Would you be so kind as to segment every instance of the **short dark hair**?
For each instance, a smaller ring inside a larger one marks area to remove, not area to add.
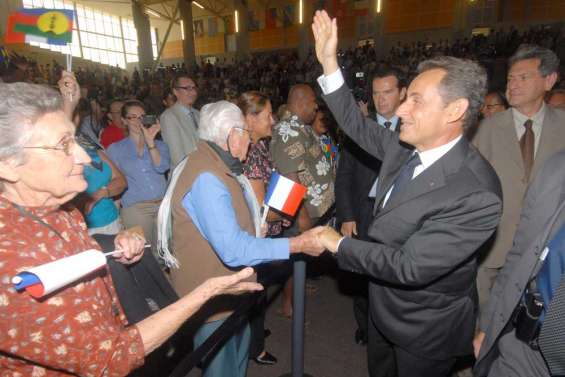
[[[487,75],[485,69],[475,61],[447,56],[442,56],[423,61],[418,66],[418,74],[434,69],[439,69],[446,72],[439,85],[439,92],[444,104],[448,104],[458,99],[463,98],[468,100],[469,105],[464,118],[463,127],[465,130],[473,126],[476,122],[487,91]]]
[[[125,102],[121,110],[121,114],[122,118],[126,118],[128,112],[131,107],[139,107],[146,111],[145,105],[141,101],[137,100],[129,100]]]
[[[503,105],[504,108],[507,109],[510,107],[505,95],[502,91],[498,90],[496,90],[488,92],[486,96],[493,95],[497,96],[498,99],[501,105]]]
[[[555,72],[559,72],[559,67],[560,61],[556,54],[551,50],[547,48],[531,44],[521,44],[513,55],[508,59],[508,66],[511,67],[516,63],[523,60],[532,59],[540,59],[539,71],[542,76],[545,77]]]
[[[170,86],[171,90],[175,89],[179,84],[179,80],[182,78],[190,79],[191,80],[196,83],[194,79],[189,75],[186,73],[179,73],[175,75],[171,81]]]
[[[390,66],[387,66],[379,68],[372,73],[371,78],[369,85],[372,85],[373,80],[391,76],[395,77],[397,80],[397,85],[398,89],[402,89],[402,88],[406,87],[406,80],[404,74],[398,68]]]

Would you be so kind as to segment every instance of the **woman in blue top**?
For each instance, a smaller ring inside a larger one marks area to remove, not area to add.
[[[89,235],[100,234],[116,235],[122,229],[119,212],[113,198],[119,195],[125,190],[127,183],[124,176],[119,170],[111,161],[100,146],[82,133],[77,132],[76,137],[77,141],[88,154],[92,161],[90,165],[85,166],[83,174],[88,184],[85,195],[81,195],[81,206],[88,228]],[[81,100],[73,112],[72,120],[78,131],[78,127],[88,112],[88,102]]]
[[[120,213],[124,226],[128,228],[138,225],[142,227],[147,241],[155,248],[155,222],[160,203],[165,193],[167,184],[165,174],[170,166],[170,157],[167,145],[163,142],[154,138],[160,130],[159,122],[147,127],[143,126],[142,119],[145,114],[144,104],[136,100],[132,100],[124,103],[122,110],[123,123],[127,126],[129,137],[111,145],[108,149],[108,154],[110,158],[123,173],[126,178],[128,187],[121,199],[122,208]]]

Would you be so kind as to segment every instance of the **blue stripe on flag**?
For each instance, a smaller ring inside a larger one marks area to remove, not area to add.
[[[277,172],[273,171],[269,184],[265,198],[264,203],[268,204],[274,192],[280,176]]]

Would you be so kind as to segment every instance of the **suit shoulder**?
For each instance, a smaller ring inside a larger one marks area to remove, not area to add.
[[[502,190],[499,178],[491,164],[483,157],[473,145],[470,145],[469,151],[466,160],[465,167],[461,172],[467,176],[467,182],[469,182],[471,186],[480,191],[488,191],[493,193],[502,200]]]

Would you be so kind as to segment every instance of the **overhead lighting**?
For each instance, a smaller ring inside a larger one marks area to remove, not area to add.
[[[181,39],[184,40],[185,38],[184,23],[182,19],[180,21],[181,37]]]
[[[145,10],[145,14],[146,13],[157,18],[161,18],[161,16],[159,14],[152,10],[148,8],[146,8]]]
[[[303,22],[303,0],[300,0],[299,3],[299,23],[302,24]]]
[[[238,12],[239,11],[235,10],[235,32],[238,33],[239,31],[238,13]]]
[[[203,6],[199,3],[196,1],[192,1],[192,4],[200,8],[201,9],[205,9],[204,6]]]
[[[377,0],[377,13],[381,13],[382,0]]]

